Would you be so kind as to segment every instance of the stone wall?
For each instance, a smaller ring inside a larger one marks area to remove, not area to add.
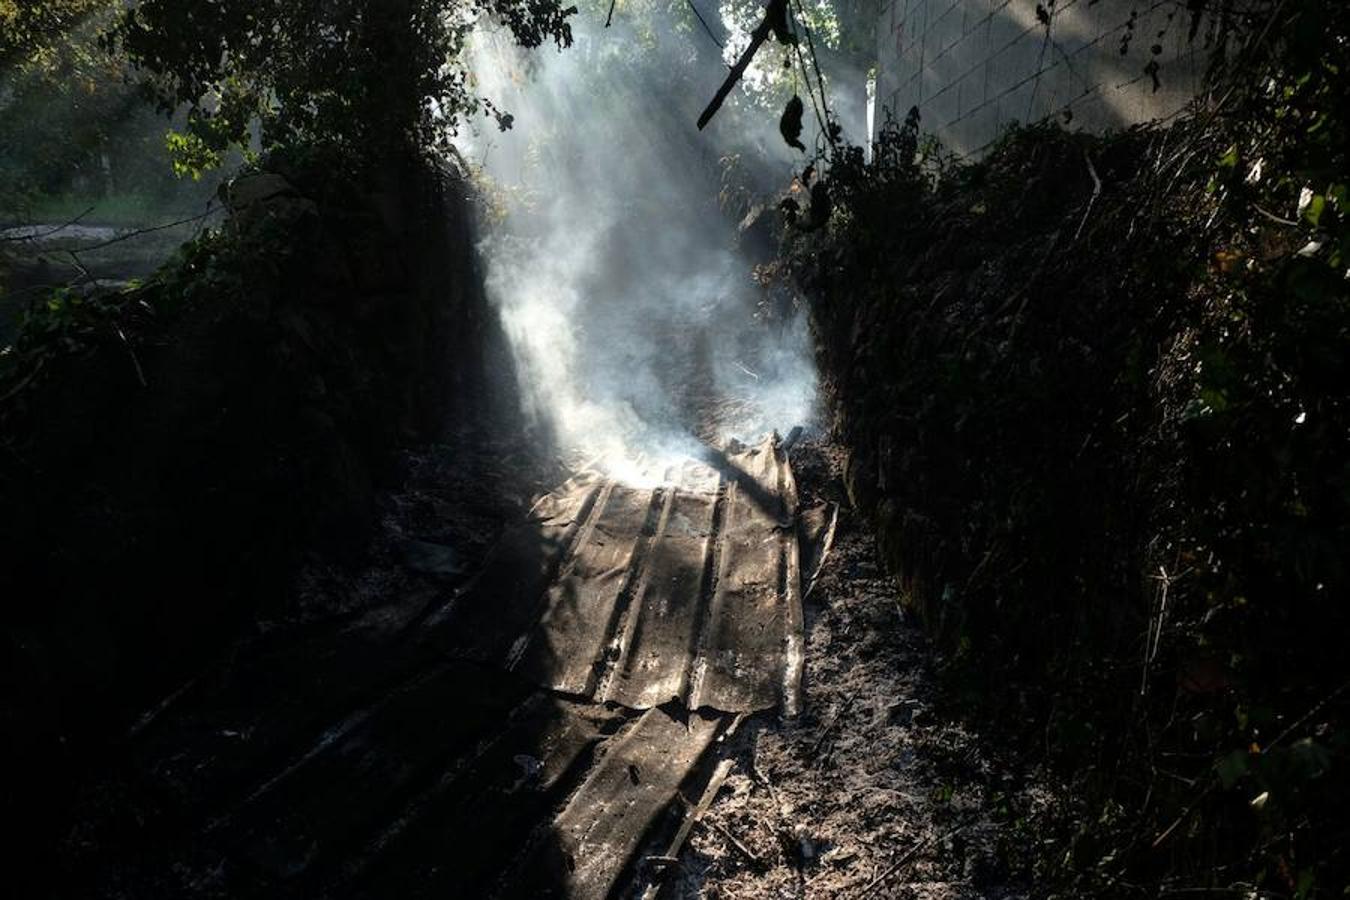
[[[1184,0],[982,0],[883,0],[878,32],[877,128],[884,122],[884,109],[900,120],[913,105],[920,109],[923,130],[937,135],[949,149],[962,156],[978,156],[1013,122],[1031,123],[1054,116],[1071,128],[1102,132],[1177,114],[1201,89],[1209,29],[1207,21],[1194,22]]]

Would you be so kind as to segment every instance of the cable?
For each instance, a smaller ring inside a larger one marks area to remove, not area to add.
[[[689,7],[703,27],[708,35],[719,48],[724,48],[724,43],[717,38],[707,22],[697,8],[692,0],[685,0]]]

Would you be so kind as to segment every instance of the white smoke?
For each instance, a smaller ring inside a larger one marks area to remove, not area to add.
[[[561,451],[585,454],[665,456],[695,452],[700,441],[753,440],[774,429],[781,433],[813,420],[817,380],[808,330],[801,314],[770,324],[754,315],[763,291],[752,279],[751,264],[735,248],[737,230],[718,206],[719,159],[730,151],[769,169],[770,179],[786,184],[794,166],[770,119],[758,134],[695,129],[698,111],[726,72],[721,66],[699,67],[692,42],[703,35],[684,33],[639,34],[621,26],[605,29],[592,17],[574,17],[575,46],[565,51],[520,52],[501,36],[479,31],[471,53],[477,91],[514,116],[514,128],[502,134],[489,125],[465,134],[459,148],[472,165],[481,165],[501,196],[502,214],[483,226],[481,248],[487,267],[487,285],[513,347],[529,416],[551,431]]]

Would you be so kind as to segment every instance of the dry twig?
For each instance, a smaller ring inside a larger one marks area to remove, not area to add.
[[[828,724],[813,744],[809,752],[810,757],[816,757],[824,743],[838,725],[843,715],[848,712],[856,699],[856,695],[850,695],[844,703],[834,714]]]
[[[720,835],[750,862],[755,867],[762,870],[769,868],[764,860],[748,847],[726,828],[713,820],[700,820],[701,824],[705,825]]]
[[[148,384],[142,367],[133,347],[127,338],[123,329],[119,326],[115,326],[115,330],[117,335],[125,347],[133,364],[139,383],[142,388],[147,388]]]
[[[1091,158],[1090,154],[1085,148],[1084,157],[1090,175],[1094,184],[1093,191],[1076,232],[1070,246],[1077,242],[1080,237],[1095,204],[1102,191],[1102,183]]]
[[[1314,716],[1343,693],[1350,689],[1350,682],[1346,682],[1316,704],[1274,739],[1260,749],[1257,755],[1263,756],[1280,744],[1304,725]],[[1218,786],[1219,782],[1211,777],[1204,789],[1185,807],[1180,815],[1162,832],[1152,841],[1151,848],[1156,849],[1170,837],[1190,816],[1207,796]]]
[[[878,887],[913,859],[919,853],[934,843],[934,837],[928,836],[918,842],[883,871],[872,879],[861,891],[854,895],[857,899],[870,896],[874,888]],[[966,828],[965,824],[947,831],[940,840],[944,841],[954,836]]]

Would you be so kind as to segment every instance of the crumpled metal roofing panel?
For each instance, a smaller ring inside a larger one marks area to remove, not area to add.
[[[536,504],[527,522],[506,534],[481,572],[456,600],[446,630],[454,652],[512,670],[541,685],[571,695],[643,709],[677,700],[690,707],[745,713],[779,706],[790,716],[800,708],[802,625],[796,490],[787,459],[772,438],[755,446],[706,451],[705,458],[645,471],[627,482],[587,470]]]

